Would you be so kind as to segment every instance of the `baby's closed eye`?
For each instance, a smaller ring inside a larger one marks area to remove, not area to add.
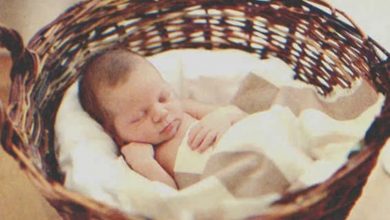
[[[130,122],[130,124],[133,124],[138,122],[142,119],[140,118],[134,118],[136,119],[131,119]]]
[[[146,111],[142,111],[140,112],[135,116],[130,119],[130,124],[133,124],[139,122],[145,117],[146,113]]]

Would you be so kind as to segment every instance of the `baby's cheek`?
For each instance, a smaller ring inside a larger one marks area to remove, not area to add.
[[[178,99],[175,103],[175,108],[177,112],[183,112],[183,108],[182,104]]]
[[[176,116],[181,118],[181,116],[182,118],[184,114],[183,107],[182,109],[181,105],[178,105],[176,109]]]
[[[127,125],[123,125],[120,129],[119,136],[120,134],[121,139],[125,141],[126,142],[128,142],[133,141],[135,133],[131,127]]]

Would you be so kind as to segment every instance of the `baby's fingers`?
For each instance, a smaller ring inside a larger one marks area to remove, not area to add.
[[[202,128],[195,136],[192,141],[192,142],[189,143],[190,146],[192,150],[196,150],[198,148],[205,138],[208,132],[208,130],[204,128]]]
[[[227,130],[228,129],[223,129],[223,130],[219,132],[216,134],[215,143],[218,143]]]
[[[192,143],[199,132],[202,128],[201,124],[199,123],[197,123],[197,124],[193,126],[189,132],[188,137],[188,143],[191,147]]]
[[[216,132],[209,132],[206,137],[205,137],[200,145],[197,150],[198,150],[198,152],[202,153],[210,147],[215,141],[217,137],[217,136]]]

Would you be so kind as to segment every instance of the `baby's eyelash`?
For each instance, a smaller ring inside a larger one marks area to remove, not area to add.
[[[132,119],[130,123],[135,123],[141,121],[146,114],[146,111],[145,111],[141,113],[140,113],[137,118],[134,118],[133,121]]]
[[[130,123],[135,123],[141,120],[141,118],[138,118],[131,120]]]

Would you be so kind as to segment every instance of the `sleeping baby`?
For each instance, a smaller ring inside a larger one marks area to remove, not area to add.
[[[83,77],[80,84],[79,98],[82,106],[105,130],[115,141],[129,166],[135,171],[153,181],[159,181],[177,189],[178,187],[173,177],[176,154],[184,139],[192,150],[201,153],[217,143],[223,134],[235,123],[247,115],[247,114],[235,106],[231,105],[220,107],[186,99],[181,100],[174,93],[170,85],[164,81],[157,69],[144,58],[126,49],[114,49],[94,56],[86,63],[83,69]]]

